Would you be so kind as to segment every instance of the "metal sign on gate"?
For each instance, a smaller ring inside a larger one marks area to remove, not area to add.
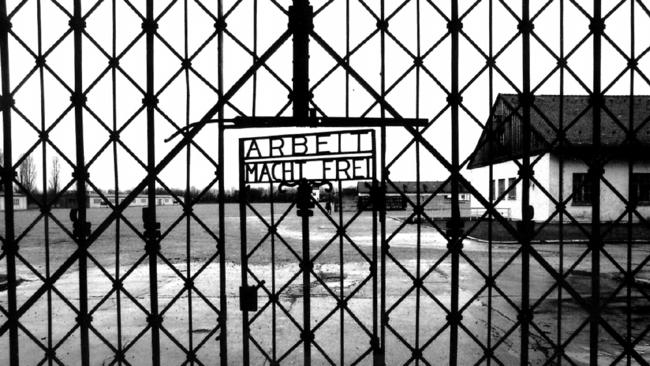
[[[373,129],[362,130],[344,131],[248,138],[240,140],[240,154],[243,158],[242,162],[245,183],[288,183],[295,182],[303,178],[310,180],[323,181],[371,180],[374,163],[375,133]]]

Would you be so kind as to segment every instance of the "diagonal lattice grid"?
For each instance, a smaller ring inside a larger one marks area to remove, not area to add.
[[[306,30],[309,41],[308,89],[297,89],[295,63],[300,64],[290,43],[300,34],[291,9],[307,1],[110,0],[90,1],[23,0],[1,2],[2,146],[3,221],[1,262],[5,271],[0,299],[0,337],[7,363],[205,364],[218,360],[285,362],[304,358],[305,330],[315,358],[325,363],[434,364],[533,364],[630,363],[647,364],[648,324],[643,315],[643,303],[650,299],[646,278],[650,256],[643,245],[649,225],[647,202],[632,194],[646,194],[647,154],[644,149],[650,119],[644,97],[649,93],[647,26],[650,22],[649,5],[640,0],[602,1],[550,0],[541,2],[408,0],[385,2],[358,0],[311,1],[314,28]],[[236,160],[230,142],[247,134],[225,126],[233,120],[260,116],[293,117],[302,101],[317,117],[426,119],[425,125],[396,127],[374,124],[378,137],[378,190],[385,203],[390,195],[403,201],[403,211],[392,211],[379,204],[358,206],[356,215],[341,211],[330,215],[320,202],[314,202],[314,219],[325,224],[311,228],[311,255],[302,258],[293,204],[272,201],[278,186],[269,186],[270,204],[247,203],[244,216],[237,215]],[[240,314],[234,281],[241,276],[258,285],[259,313]],[[305,326],[293,308],[296,301],[322,306],[325,316]],[[516,121],[524,148],[501,162],[498,154],[511,148],[503,136]],[[287,262],[307,261],[310,269],[276,267],[276,249]],[[475,169],[473,160],[482,149],[495,161]],[[305,296],[298,283],[305,275],[318,290]],[[32,163],[38,177],[30,181],[18,173]],[[355,308],[356,297],[372,303],[371,313]],[[8,207],[21,198],[31,207],[26,212]],[[448,200],[448,212],[431,209],[439,199]],[[290,339],[279,337],[278,324],[289,327]],[[551,97],[561,100],[550,108],[543,103]],[[433,180],[441,182],[437,189],[425,187]],[[330,332],[337,333],[337,343],[327,339]],[[235,343],[251,343],[241,351]],[[251,220],[242,233],[236,229]],[[245,231],[249,242],[239,243]]]

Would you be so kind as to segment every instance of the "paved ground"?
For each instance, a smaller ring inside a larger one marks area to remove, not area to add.
[[[433,298],[449,308],[451,286],[449,258],[444,258],[447,244],[434,229],[409,225],[391,238],[391,252],[397,260],[388,259],[386,270],[386,305],[390,309],[387,333],[387,364],[402,364],[413,355],[402,341],[424,348],[423,355],[434,366],[448,361],[449,337],[444,312]],[[322,323],[316,332],[316,341],[321,349],[313,348],[314,364],[326,364],[326,356],[337,363],[350,364],[367,350],[370,339],[364,329],[372,330],[373,282],[365,282],[369,268],[360,252],[372,256],[371,216],[365,214],[348,229],[350,237],[359,246],[359,252],[346,241],[336,241],[317,258],[314,270],[325,284],[312,277],[312,326]],[[203,300],[219,305],[218,263],[206,263],[215,249],[209,237],[194,228],[188,266],[184,232],[173,232],[163,244],[163,252],[173,266],[158,265],[160,307],[166,310],[163,324],[168,333],[161,338],[165,364],[181,364],[186,358],[169,336],[175,337],[185,348],[206,341],[196,356],[210,364],[218,357],[218,342],[215,334],[216,314]],[[466,241],[464,249],[467,258],[461,260],[459,299],[464,308],[459,350],[460,364],[475,364],[484,353],[477,342],[499,344],[495,355],[506,365],[516,362],[519,352],[519,329],[509,332],[516,322],[521,290],[521,261],[518,255],[496,279],[498,289],[489,294],[484,288],[485,280],[477,270],[496,273],[517,251],[518,245],[492,245]],[[290,281],[300,269],[291,253],[276,239],[274,252],[270,250],[270,240],[252,255],[249,275],[265,280],[265,286],[285,287],[275,309],[268,307],[258,315],[250,329],[261,349],[281,355],[299,342],[299,333],[288,314],[301,323],[303,300],[300,278]],[[112,295],[93,314],[93,326],[108,342],[130,344],[146,326],[146,317],[140,307],[149,308],[149,271],[146,263],[135,268],[124,283],[130,297],[122,295],[120,300],[121,334],[117,334],[116,296]],[[564,291],[559,299],[556,289],[536,308],[530,346],[532,364],[540,364],[552,354],[552,344],[559,335],[563,342],[585,321],[587,313]],[[638,291],[631,291],[632,307],[628,312],[626,289],[613,294],[622,281],[616,266],[604,257],[601,264],[601,294],[612,298],[604,313],[606,320],[624,336],[628,321],[633,338],[650,325],[650,307]],[[241,318],[238,295],[241,273],[238,246],[233,245],[228,256],[227,275],[229,358],[236,365],[242,358]],[[91,252],[113,275],[118,268],[122,274],[142,256],[142,243],[131,235],[123,234],[119,264],[114,256],[115,236],[103,238]],[[569,267],[585,252],[585,245],[564,245],[562,257],[557,245],[540,245],[535,247],[552,268]],[[54,292],[51,329],[53,344],[63,338],[74,326],[74,314]],[[47,344],[47,301],[41,301],[21,318],[21,322],[37,339]],[[610,245],[606,249],[609,256],[624,265],[629,254],[631,265],[639,265],[650,253],[650,247],[638,245],[629,249],[623,245]],[[111,284],[96,265],[91,265],[89,271],[90,307],[97,305],[111,289]],[[566,280],[587,300],[590,295],[591,263],[588,255]],[[531,302],[535,303],[555,282],[534,260],[531,265]],[[588,330],[586,326],[567,345],[567,356],[578,365],[588,362]],[[78,271],[73,266],[57,283],[56,288],[75,307],[78,303]],[[318,214],[313,221],[312,257],[329,241],[335,230]],[[130,348],[126,358],[132,365],[147,364],[150,356],[150,335],[146,333]],[[290,214],[277,230],[290,247],[300,248],[299,220]],[[19,305],[42,284],[26,265],[20,265],[18,274],[24,280],[19,287]],[[20,251],[38,270],[46,272],[36,230],[32,241],[24,241]],[[74,364],[79,357],[79,339],[76,331],[57,349],[57,355],[65,364]],[[23,332],[21,336],[21,359],[27,364],[37,364],[45,353]],[[623,350],[601,329],[600,354],[603,363],[610,363]],[[93,364],[108,364],[111,351],[96,335],[91,335]],[[52,233],[50,239],[58,243],[51,259],[53,268],[75,248],[61,236]],[[181,292],[183,284],[176,273],[193,273],[202,269],[194,284],[205,298]],[[249,217],[248,221],[251,244],[265,235],[260,219]],[[330,291],[335,294],[356,292],[348,304],[351,313],[338,310]],[[413,282],[408,273],[430,273],[423,281],[426,291],[411,291]],[[229,241],[238,236],[238,215],[233,211],[228,216]],[[283,360],[286,364],[302,364],[302,351],[300,345]],[[650,359],[650,340],[646,336],[635,350]],[[252,344],[252,364],[263,364],[263,356]],[[394,232],[402,224],[398,217],[387,221],[388,232]],[[214,217],[199,211],[209,227],[214,227]],[[0,339],[0,349],[8,350],[8,337],[6,333]],[[6,308],[6,292],[0,292],[0,304]],[[642,282],[650,276],[643,270],[636,278]],[[1,352],[0,364],[6,364],[7,352]],[[134,222],[138,222],[137,212],[128,212]],[[277,254],[273,267],[270,258],[271,252]],[[433,342],[427,343],[439,330],[440,334]],[[340,255],[344,258],[341,279]],[[261,295],[260,307],[268,301]],[[370,358],[364,358],[362,364],[370,364]],[[418,265],[418,246],[422,259]],[[192,320],[187,314],[192,305]],[[556,311],[561,304],[562,316]],[[442,257],[442,263],[431,268]]]

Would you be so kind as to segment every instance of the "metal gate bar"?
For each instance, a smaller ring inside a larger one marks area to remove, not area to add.
[[[145,249],[148,255],[149,275],[149,303],[150,311],[147,321],[151,331],[152,353],[152,365],[160,365],[160,327],[162,320],[159,315],[158,302],[158,263],[157,259],[160,249],[159,239],[160,235],[160,226],[156,218],[156,183],[154,179],[148,181],[147,190],[147,209],[143,210],[144,232],[146,240]],[[155,114],[156,99],[154,85],[154,38],[157,26],[154,16],[154,0],[147,0],[145,18],[142,24],[146,39],[146,93],[143,99],[143,104],[146,110],[147,128],[147,170],[150,175],[155,167]]]
[[[451,18],[448,26],[451,36],[451,89],[448,99],[451,109],[451,158],[452,170],[450,170],[451,178],[451,218],[447,225],[448,249],[451,253],[451,291],[450,312],[447,317],[450,324],[450,341],[449,364],[454,366],[458,364],[457,354],[458,346],[458,330],[462,317],[459,307],[459,263],[462,250],[462,228],[463,224],[460,217],[459,196],[459,181],[456,177],[459,172],[459,107],[462,99],[459,88],[459,36],[462,25],[458,11],[458,0],[453,0],[451,6]]]
[[[600,251],[602,247],[600,207],[601,208],[600,180],[604,172],[600,160],[601,134],[595,131],[601,131],[601,102],[603,98],[601,87],[601,47],[601,40],[604,23],[602,17],[601,0],[593,0],[593,7],[594,14],[590,26],[593,36],[593,83],[591,95],[592,96],[593,148],[592,161],[588,162],[588,173],[590,177],[593,195],[592,204],[592,220],[591,235],[589,245],[591,252],[591,306],[589,331],[590,329],[590,364],[598,364],[599,342],[600,305]]]
[[[87,220],[86,213],[86,184],[88,173],[86,166],[84,147],[84,128],[83,107],[85,103],[82,75],[82,32],[86,25],[81,14],[81,0],[74,0],[74,12],[71,21],[74,38],[74,92],[71,99],[74,110],[76,146],[76,164],[74,175],[76,182],[77,215],[73,220],[73,234],[77,240],[79,256],[78,262],[79,270],[79,311],[77,320],[80,330],[81,364],[85,366],[90,364],[89,329],[91,321],[88,308],[87,249],[90,243],[86,241],[90,230],[90,224]]]
[[[8,310],[2,309],[7,319],[10,340],[9,341],[10,362],[14,365],[18,364],[18,323],[19,316],[17,311],[16,296],[16,254],[18,250],[15,238],[13,199],[13,180],[16,173],[13,166],[11,135],[11,109],[12,99],[10,89],[9,54],[8,45],[8,35],[10,24],[7,15],[6,0],[1,0],[0,5],[0,64],[2,75],[2,97],[1,104],[3,120],[3,138],[4,158],[1,176],[5,194],[5,231],[2,243],[2,251],[6,261],[7,269],[7,290]]]
[[[530,159],[531,127],[531,106],[533,102],[533,95],[531,91],[531,75],[530,34],[533,30],[533,24],[530,19],[530,5],[529,0],[522,0],[522,18],[519,27],[522,36],[523,50],[522,60],[523,66],[523,84],[520,102],[523,108],[523,135],[522,139],[523,149],[522,167],[518,174],[521,179],[522,187],[522,221],[519,228],[519,238],[521,245],[522,266],[521,291],[522,298],[519,319],[521,323],[521,335],[520,339],[521,349],[520,353],[521,365],[527,365],[529,361],[529,353],[530,321],[532,317],[530,310],[530,256],[532,233],[532,217],[530,213],[530,178],[532,174],[532,168]]]

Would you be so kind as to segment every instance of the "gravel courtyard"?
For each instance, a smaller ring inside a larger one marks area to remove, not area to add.
[[[158,269],[159,309],[165,309],[161,345],[165,364],[182,364],[187,358],[181,349],[202,344],[196,357],[204,363],[212,363],[218,356],[217,314],[209,303],[219,306],[219,266],[214,238],[203,227],[218,233],[218,205],[196,205],[193,214],[203,222],[178,220],[183,211],[178,207],[157,207],[163,234],[177,221],[177,225],[162,240]],[[449,308],[451,285],[451,258],[446,256],[446,240],[431,226],[403,225],[403,212],[389,212],[385,227],[391,244],[386,266],[386,308],[390,310],[386,334],[387,364],[403,364],[413,355],[404,342],[419,346],[430,364],[444,364],[448,358],[449,331],[445,326],[445,312],[436,301]],[[363,257],[372,258],[372,213],[364,212],[345,230],[358,249],[345,240],[335,239],[325,250],[321,250],[336,233],[336,228],[318,211],[311,221],[312,256],[319,254],[313,266],[321,281],[312,276],[312,326],[327,318],[317,331],[315,340],[323,351],[312,350],[315,364],[326,363],[326,355],[338,363],[350,363],[368,349],[369,338],[349,314],[336,309],[336,301],[329,293],[354,295],[346,306],[359,322],[372,329],[373,282],[367,280],[370,265]],[[117,234],[113,224],[89,250],[92,257],[88,270],[89,308],[94,309],[90,356],[94,364],[111,364],[109,344],[131,345],[124,358],[133,366],[150,362],[150,339],[144,310],[149,308],[149,270],[142,240],[123,221]],[[517,308],[521,302],[521,258],[518,244],[488,244],[464,240],[464,257],[460,262],[460,306],[464,309],[459,341],[460,364],[476,364],[485,355],[479,343],[497,345],[495,356],[506,365],[519,359],[519,330],[510,331],[517,322]],[[281,292],[274,322],[272,306],[266,307],[251,326],[251,333],[262,348],[270,349],[274,343],[279,356],[299,341],[299,332],[286,315],[302,321],[302,291],[297,260],[288,247],[301,251],[300,219],[292,209],[278,226],[279,240],[265,239],[249,259],[249,283],[253,275]],[[565,290],[560,295],[551,276],[536,262],[531,260],[531,302],[535,307],[530,345],[532,364],[541,364],[555,352],[551,342],[568,340],[566,356],[577,364],[588,364],[588,327],[583,327],[588,314]],[[20,320],[26,331],[20,331],[21,361],[37,365],[45,355],[36,342],[57,344],[64,338],[56,353],[60,361],[67,364],[79,359],[79,338],[73,308],[78,306],[78,268],[74,264],[55,284],[56,290],[46,294]],[[32,226],[38,211],[16,211],[17,234],[31,228],[20,240],[18,307],[26,301],[77,247],[50,219],[47,246],[43,220]],[[640,291],[619,290],[623,278],[613,261],[601,258],[601,295],[608,303],[603,312],[605,320],[622,333],[630,322],[630,337],[638,337],[650,324],[650,307]],[[226,262],[229,359],[232,364],[240,363],[242,350],[242,320],[238,299],[241,280],[241,255],[239,206],[231,203],[226,207]],[[591,295],[590,256],[582,258],[587,248],[584,244],[542,244],[533,246],[554,269],[575,267],[566,279],[585,300]],[[639,266],[650,254],[648,245],[607,245],[607,254],[618,263]],[[267,235],[266,225],[250,212],[246,220],[249,250]],[[600,358],[610,363],[624,350],[601,329]],[[140,208],[128,208],[123,215],[138,231],[143,227]],[[110,211],[106,209],[89,209],[89,218],[95,228]],[[124,292],[117,297],[107,276],[124,276]],[[650,266],[636,276],[640,289],[650,290]],[[301,364],[301,345],[284,358],[287,364]],[[180,277],[197,274],[192,285],[199,291],[188,294]],[[637,343],[636,351],[650,359],[650,342],[647,338]],[[482,273],[498,273],[493,290],[488,290]],[[251,345],[252,364],[264,364],[263,355]],[[70,227],[67,209],[52,212],[61,222]],[[421,290],[412,289],[414,278],[427,273]],[[261,204],[254,206],[269,221],[269,205]],[[286,203],[274,206],[276,221],[287,208]],[[8,333],[0,336],[0,349],[8,350]],[[0,306],[7,308],[6,290],[0,291]],[[269,300],[260,289],[260,308]],[[7,351],[0,352],[0,364],[6,364]],[[345,330],[345,341],[340,341],[341,325]],[[0,273],[7,268],[3,257]],[[435,341],[427,341],[442,329]],[[370,356],[360,363],[371,364]],[[354,214],[345,212],[344,221]],[[269,331],[274,323],[276,335]],[[53,299],[49,310],[47,298]],[[189,246],[186,233],[190,229]]]

